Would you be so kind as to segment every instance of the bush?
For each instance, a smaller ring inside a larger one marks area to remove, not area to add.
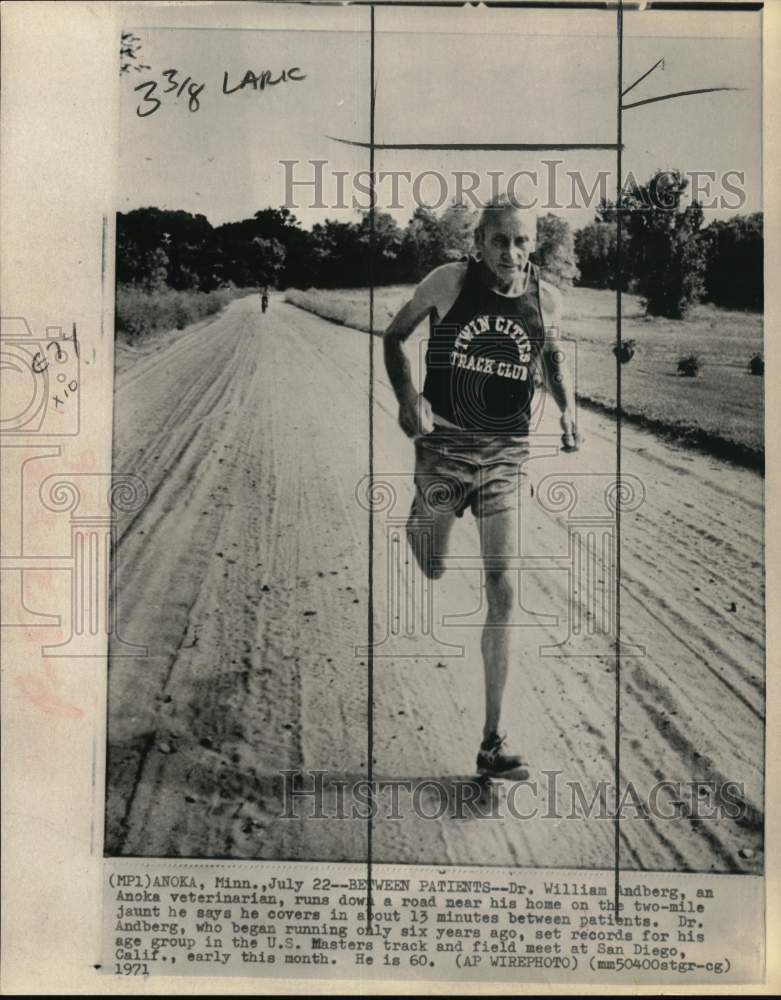
[[[622,341],[620,352],[617,345],[614,345],[612,349],[614,356],[619,357],[622,364],[628,363],[634,357],[636,346],[636,341],[632,339]]]
[[[760,376],[764,376],[764,359],[762,353],[755,353],[751,358],[749,362],[749,371],[751,375]]]
[[[159,330],[181,329],[207,316],[219,312],[232,298],[245,293],[234,288],[223,288],[212,292],[178,291],[165,287],[150,291],[132,285],[118,285],[116,290],[115,313],[115,330],[133,341]]]
[[[677,370],[679,375],[687,377],[696,377],[701,367],[701,362],[698,355],[692,354],[679,358],[677,366]]]

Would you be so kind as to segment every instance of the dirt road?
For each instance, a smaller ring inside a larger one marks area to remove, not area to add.
[[[114,642],[110,664],[107,854],[356,860],[367,857],[367,822],[349,815],[368,767],[368,576],[369,507],[361,481],[368,471],[369,337],[275,300],[264,317],[254,297],[233,302],[221,317],[150,344],[141,354],[120,348],[115,391],[114,470],[144,477],[150,496],[142,511],[120,525],[118,631],[123,640],[147,645],[148,657],[124,657]],[[374,559],[373,777],[384,781],[371,831],[374,861],[611,868],[615,829],[608,816],[614,770],[615,664],[599,634],[602,594],[611,592],[611,510],[604,493],[615,465],[615,422],[583,412],[586,445],[576,456],[551,455],[558,433],[554,408],[546,403],[523,501],[523,556],[505,723],[524,749],[533,785],[496,784],[461,811],[452,808],[473,768],[482,717],[481,584],[474,522],[468,514],[455,528],[450,569],[429,592],[412,576],[398,534],[411,498],[412,447],[396,426],[396,407],[383,374],[380,340],[375,340],[374,451]],[[621,631],[627,654],[621,661],[620,770],[625,806],[620,827],[621,864],[628,868],[751,872],[762,867],[763,667],[762,478],[625,427],[622,470],[634,490],[623,509]],[[294,786],[281,772],[299,767],[326,772]],[[323,818],[311,818],[315,800],[304,793],[320,780]],[[596,545],[597,561],[582,559],[588,544]]]

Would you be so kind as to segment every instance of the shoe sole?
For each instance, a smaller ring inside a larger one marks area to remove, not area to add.
[[[504,778],[516,780],[524,780],[528,779],[530,772],[529,767],[525,765],[518,765],[518,766],[501,771],[492,770],[484,768],[477,768],[477,774],[479,778]]]

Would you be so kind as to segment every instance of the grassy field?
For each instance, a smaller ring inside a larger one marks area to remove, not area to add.
[[[645,317],[638,297],[625,294],[622,298],[622,338],[636,340],[636,352],[632,361],[622,367],[622,408],[627,418],[656,432],[679,439],[723,457],[756,467],[762,466],[764,450],[763,419],[763,378],[748,374],[749,357],[763,350],[763,317],[758,314],[717,309],[709,305],[699,305],[685,321]],[[563,335],[574,339],[574,368],[578,400],[606,412],[616,412],[616,367],[612,349],[616,335],[615,292],[574,287],[564,296]],[[368,289],[287,290],[286,300],[341,324],[368,331]],[[379,334],[411,292],[410,286],[391,286],[375,289],[375,329]],[[695,353],[702,364],[696,378],[680,377],[676,370],[679,357]]]

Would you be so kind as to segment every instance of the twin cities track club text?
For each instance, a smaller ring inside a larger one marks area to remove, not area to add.
[[[165,80],[153,79],[142,82],[133,89],[137,92],[141,92],[143,96],[136,109],[137,117],[147,117],[158,111],[163,104],[184,99],[190,112],[197,112],[201,107],[201,98],[207,91],[207,84],[194,81],[190,75],[185,76],[182,71],[173,68],[164,70],[161,75]],[[306,75],[298,65],[277,70],[265,69],[254,70],[248,69],[241,75],[235,75],[227,70],[223,71],[221,90],[217,92],[223,95],[231,95],[246,91],[262,93],[272,90],[282,84],[298,83],[306,80]]]

